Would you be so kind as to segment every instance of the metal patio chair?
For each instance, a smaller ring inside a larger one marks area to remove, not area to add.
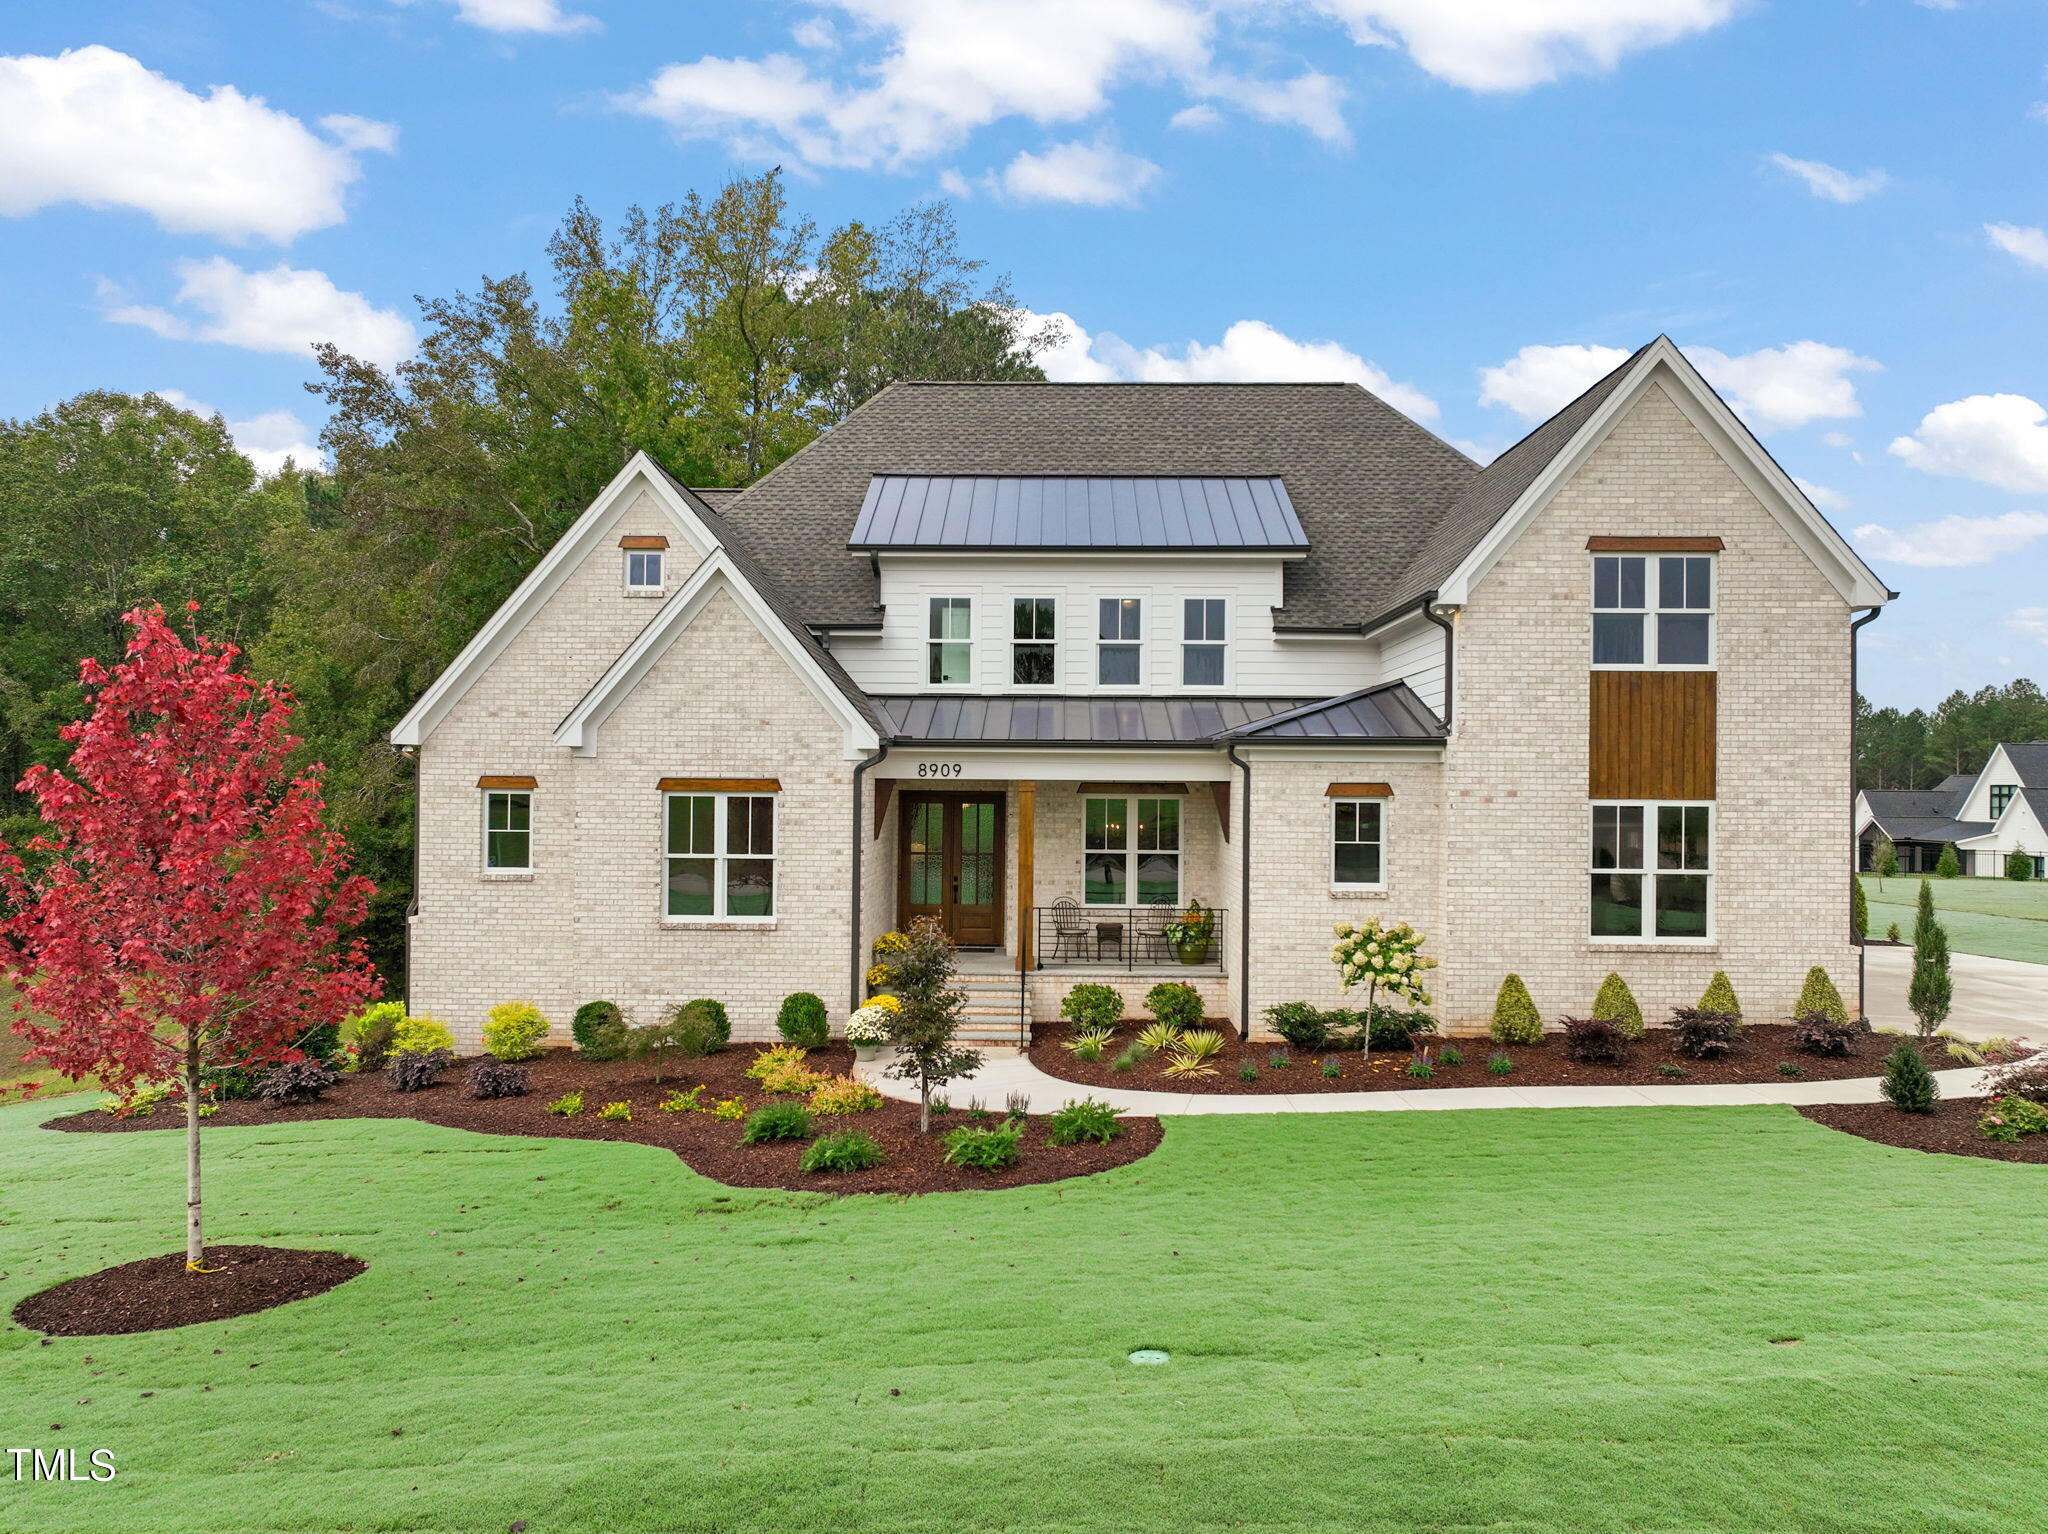
[[[1082,908],[1072,898],[1060,898],[1051,908],[1053,931],[1053,957],[1056,962],[1067,958],[1082,959],[1088,957],[1093,934]]]

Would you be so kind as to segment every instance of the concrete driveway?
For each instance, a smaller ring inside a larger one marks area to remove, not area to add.
[[[1953,1005],[1946,1027],[1967,1037],[2005,1036],[2048,1047],[2048,965],[1959,953],[1952,955]],[[1874,1026],[1912,1029],[1917,1025],[1906,1000],[1911,971],[1911,947],[1866,946],[1866,1011]]]

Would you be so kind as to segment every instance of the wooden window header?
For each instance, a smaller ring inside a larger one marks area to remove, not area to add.
[[[1715,536],[1649,536],[1645,537],[1593,536],[1587,539],[1587,549],[1592,552],[1679,553],[1701,553],[1720,552],[1724,547],[1723,539]]]
[[[1174,782],[1082,782],[1077,784],[1076,791],[1081,795],[1104,796],[1136,796],[1165,797],[1188,796],[1187,784]]]
[[[530,776],[504,775],[485,775],[479,777],[477,785],[480,789],[511,790],[533,790],[537,788],[537,778]]]
[[[655,535],[630,535],[622,537],[619,541],[619,547],[626,550],[665,550],[669,545],[669,541],[665,536]]]
[[[1393,796],[1391,786],[1383,782],[1354,782],[1350,783],[1330,783],[1326,790],[1326,796],[1332,798],[1384,798]]]
[[[777,779],[663,778],[658,781],[658,791],[665,792],[717,793],[779,793],[781,786]]]

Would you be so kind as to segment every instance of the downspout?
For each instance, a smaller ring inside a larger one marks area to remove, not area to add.
[[[864,972],[861,925],[863,913],[862,888],[863,856],[865,838],[864,806],[862,790],[867,771],[889,755],[889,745],[885,740],[873,754],[856,764],[852,777],[852,845],[851,868],[850,975],[849,1010],[857,1010],[861,1004]]]
[[[420,843],[420,763],[413,748],[398,747],[398,754],[409,761],[414,768],[413,805],[410,833],[411,887],[404,917],[401,945],[402,961],[404,966],[406,1005],[410,1011],[413,951],[412,938],[413,923],[420,911],[421,848]]]
[[[1226,757],[1241,770],[1244,790],[1242,803],[1239,807],[1240,897],[1238,983],[1239,1038],[1241,1042],[1249,1037],[1249,970],[1251,903],[1251,765],[1238,754],[1234,740],[1226,749]]]
[[[1862,610],[1863,616],[1854,619],[1849,627],[1850,647],[1850,680],[1851,744],[1850,763],[1851,878],[1854,882],[1860,875],[1854,818],[1854,806],[1856,797],[1857,751],[1855,736],[1855,703],[1859,689],[1858,630],[1881,615],[1882,605],[1874,605]],[[1864,932],[1852,932],[1858,963],[1857,993],[1859,1017],[1867,1017],[1867,946]],[[1849,921],[1853,930],[1853,895]]]
[[[1448,733],[1452,723],[1454,702],[1455,667],[1454,624],[1433,610],[1439,592],[1433,590],[1420,600],[1419,611],[1424,618],[1442,629],[1444,633],[1443,694],[1442,718]]]

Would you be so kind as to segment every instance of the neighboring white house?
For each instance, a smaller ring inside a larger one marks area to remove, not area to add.
[[[1051,1014],[1076,979],[1107,979],[1137,999],[1159,978],[1191,979],[1214,1015],[1250,1029],[1278,1001],[1340,1002],[1330,926],[1377,915],[1427,932],[1438,1015],[1451,1027],[1484,1022],[1505,973],[1520,973],[1546,1015],[1586,1011],[1604,974],[1620,970],[1651,1014],[1694,1001],[1715,969],[1727,970],[1753,1017],[1787,1014],[1809,965],[1854,968],[1841,854],[1848,836],[1853,618],[1891,597],[1669,341],[1659,337],[1485,469],[1355,385],[894,384],[746,491],[691,491],[637,454],[392,732],[418,755],[419,841],[409,1000],[472,1042],[494,1002],[531,997],[563,1028],[579,1002],[609,998],[644,1018],[700,994],[726,1001],[739,1038],[769,1037],[783,995],[811,990],[840,1018],[859,1001],[874,939],[920,915],[940,920],[965,950],[981,1032]],[[1213,944],[1176,949],[1165,923],[1195,901],[1214,915]]]
[[[2030,857],[2035,878],[2048,878],[2048,741],[2000,743],[1978,774],[1955,774],[1928,791],[1863,791],[1857,796],[1855,814],[1859,867],[1872,869],[1878,843],[1887,838],[1896,846],[1902,872],[1933,872],[1944,844],[1956,847],[1960,872],[1965,876],[2004,877],[2010,853],[2019,852]]]

